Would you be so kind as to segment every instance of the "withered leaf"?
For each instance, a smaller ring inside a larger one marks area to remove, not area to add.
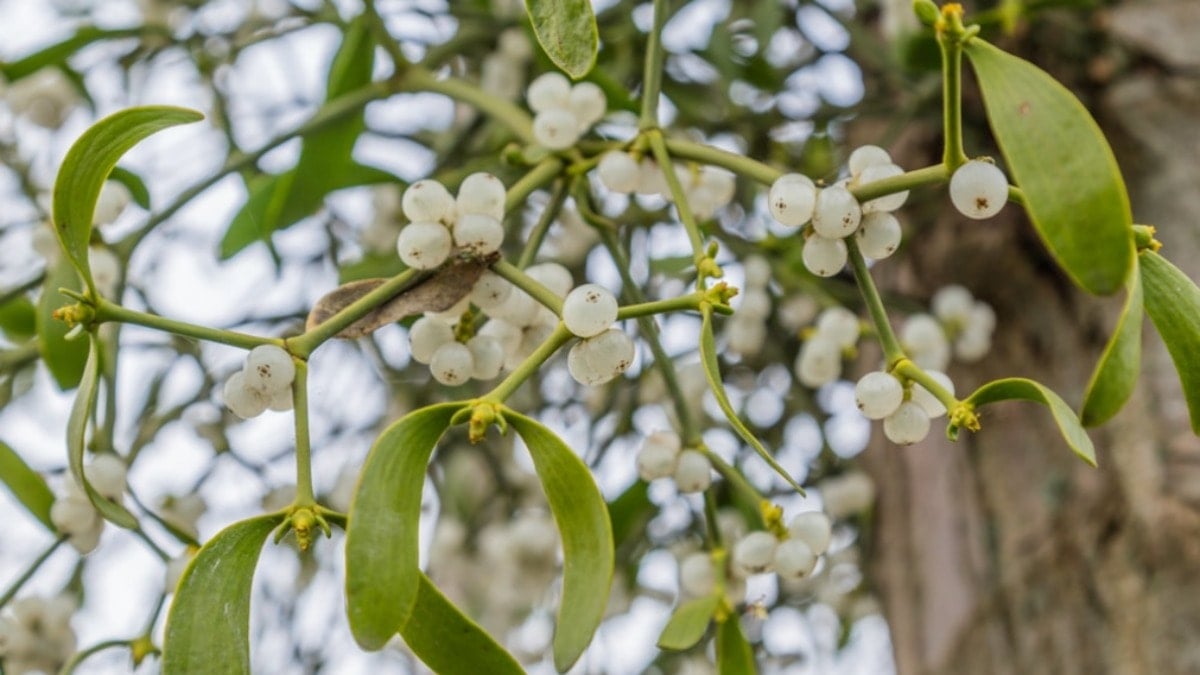
[[[484,259],[456,259],[430,274],[418,278],[415,282],[338,333],[335,337],[346,339],[355,339],[368,335],[381,327],[415,314],[444,311],[452,307],[469,293],[481,275],[497,257],[490,256]],[[306,330],[311,330],[388,281],[387,279],[365,279],[347,283],[323,296],[309,313],[306,323]]]

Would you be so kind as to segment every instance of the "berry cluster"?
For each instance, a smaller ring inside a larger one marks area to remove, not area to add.
[[[712,466],[709,460],[702,452],[692,449],[683,449],[681,439],[676,433],[668,431],[656,431],[647,437],[638,453],[636,461],[639,475],[643,480],[650,481],[665,478],[673,479],[679,492],[693,493],[705,491],[712,484]]]
[[[584,385],[599,385],[610,381],[625,371],[632,364],[635,354],[635,347],[632,339],[619,329],[612,327],[618,317],[618,301],[611,292],[597,284],[586,284],[573,289],[564,300],[562,308],[562,317],[565,327],[572,333],[582,339],[572,347],[568,355],[568,370],[575,380]]]
[[[76,608],[74,599],[61,595],[53,598],[27,597],[12,602],[8,616],[0,616],[0,658],[3,662],[5,672],[17,675],[28,673],[57,673],[75,652],[77,645],[76,635],[70,625],[70,619]]]
[[[438,181],[430,179],[420,180],[410,185],[404,193],[401,202],[401,210],[410,223],[401,230],[397,240],[397,251],[402,261],[413,269],[432,269],[441,265],[455,249],[474,256],[485,256],[498,250],[504,239],[503,217],[505,210],[506,191],[502,182],[492,174],[481,172],[468,175],[461,184],[456,198]]]
[[[797,515],[789,522],[786,535],[782,537],[766,531],[751,532],[739,540],[733,548],[732,562],[734,571],[744,577],[773,571],[785,580],[798,580],[808,577],[816,567],[817,558],[828,550],[832,535],[832,526],[828,516],[819,512],[805,512]]]
[[[865,417],[874,420],[882,419],[885,436],[891,441],[900,445],[909,445],[924,439],[929,434],[931,419],[947,414],[946,407],[931,393],[918,383],[912,382],[907,386],[891,374],[880,371],[865,374],[857,383],[855,389],[856,404]],[[954,393],[954,385],[947,375],[939,371],[925,371],[929,376],[949,392]]]
[[[268,409],[276,411],[287,411],[292,409],[292,385],[295,375],[295,365],[291,356],[282,348],[272,345],[260,345],[249,352],[243,368],[229,377],[223,388],[223,397],[226,405],[234,414],[243,419],[247,419],[258,416]]]
[[[531,81],[526,96],[529,107],[536,113],[533,122],[533,133],[536,141],[550,150],[563,150],[572,146],[607,112],[607,99],[602,89],[592,82],[580,82],[572,86],[566,77],[556,72],[548,72]]]
[[[97,547],[104,525],[104,520],[95,508],[81,485],[70,479],[65,484],[65,494],[54,501],[49,517],[59,533],[66,536],[69,543],[81,554],[89,553]],[[126,466],[117,456],[109,454],[97,456],[85,469],[86,479],[101,497],[118,503],[122,502],[126,484]]]
[[[613,149],[602,156],[597,166],[597,174],[602,184],[611,191],[620,194],[656,195],[673,202],[674,198],[663,172],[657,163],[649,157],[643,157],[639,160],[629,153]],[[708,219],[719,209],[732,201],[736,190],[735,175],[722,169],[710,166],[691,167],[680,164],[675,164],[675,171],[692,213],[700,219]]]
[[[503,345],[493,335],[477,334],[463,343],[456,340],[456,318],[452,319],[436,314],[429,314],[418,319],[410,328],[410,347],[412,358],[419,363],[429,365],[432,376],[439,382],[449,386],[457,386],[471,379],[489,380],[497,376],[504,364],[505,354]]]

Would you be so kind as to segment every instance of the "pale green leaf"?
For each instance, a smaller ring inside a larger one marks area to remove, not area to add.
[[[79,276],[72,265],[67,260],[60,260],[52,266],[47,268],[45,281],[38,301],[36,323],[39,352],[52,377],[60,388],[64,390],[73,388],[78,385],[87,357],[87,343],[86,339],[66,340],[65,337],[69,331],[68,325],[52,316],[58,308],[77,302],[59,292],[60,287],[78,292],[82,288]]]
[[[400,635],[411,650],[429,668],[440,675],[518,675],[525,672],[516,660],[485,631],[451,603],[425,575],[419,576],[419,586],[411,616],[400,631]]]
[[[976,38],[968,41],[964,49],[974,68],[985,103],[988,119],[1013,179],[1023,192],[1027,211],[1042,240],[1061,267],[1079,286],[1092,293],[1110,294],[1122,287],[1132,267],[1134,258],[1131,209],[1122,176],[1103,132],[1079,100],[1066,88],[1036,66]]]
[[[1088,384],[1080,414],[1081,422],[1086,426],[1097,426],[1111,419],[1132,395],[1140,371],[1142,326],[1144,317],[1143,294],[1140,271],[1134,268],[1126,284],[1127,297],[1113,334],[1106,346]]]
[[[599,47],[598,29],[590,0],[526,0],[526,8],[539,44],[553,63],[574,79],[580,79],[590,71],[595,63]]]
[[[55,498],[42,476],[27,465],[17,452],[5,443],[0,442],[0,479],[18,501],[40,522],[51,531],[57,531],[50,518],[50,511]]]
[[[703,637],[721,601],[720,596],[713,595],[687,601],[678,606],[659,636],[657,644],[661,649],[676,650],[686,650],[697,644]]]
[[[1054,392],[1040,383],[1025,378],[1008,378],[989,382],[981,386],[966,399],[965,403],[976,409],[988,404],[1009,400],[1026,400],[1040,403],[1048,407],[1065,441],[1077,456],[1092,466],[1096,466],[1096,457],[1093,445],[1072,409]],[[952,424],[947,430],[947,435],[952,439],[957,438],[958,428]]]
[[[190,562],[180,580],[167,619],[163,649],[163,675],[192,675],[198,673],[229,675],[250,675],[249,621],[252,581],[264,541],[283,520],[282,514],[269,514],[237,522],[218,533],[207,542]]]
[[[587,465],[556,435],[537,421],[506,408],[503,416],[522,438],[528,448],[561,536],[564,562],[562,599],[559,607],[553,647],[555,665],[561,673],[567,671],[586,649],[602,619],[607,605],[614,569],[614,548],[610,517],[604,500]]]
[[[1143,251],[1139,256],[1146,311],[1166,345],[1179,375],[1188,407],[1193,431],[1200,436],[1200,290],[1195,283],[1162,256],[1152,251]]]
[[[24,295],[18,295],[0,306],[0,331],[10,342],[19,343],[36,336],[37,311],[32,301]]]
[[[754,675],[758,672],[756,667],[753,648],[744,636],[737,615],[732,615],[718,625],[716,643],[717,668],[719,675]]]

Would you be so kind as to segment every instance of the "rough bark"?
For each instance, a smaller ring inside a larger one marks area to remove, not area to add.
[[[902,450],[879,439],[865,454],[863,464],[878,480],[878,500],[870,547],[870,576],[881,597],[891,629],[898,671],[903,674],[1170,674],[1200,671],[1200,441],[1190,433],[1177,377],[1157,336],[1147,323],[1142,378],[1133,399],[1112,422],[1093,432],[1101,468],[1088,468],[1071,455],[1042,407],[1016,402],[986,409],[983,431],[952,444],[935,433],[925,442]],[[951,370],[960,393],[996,377],[1023,375],[1043,381],[1076,406],[1121,304],[1119,298],[1097,300],[1085,297],[1055,272],[1014,207],[995,222],[967,224],[954,216],[919,234],[903,268],[879,266],[883,286],[925,296],[952,279],[967,285],[994,305],[1000,318],[993,353],[983,365]],[[1097,114],[1115,141],[1139,222],[1156,224],[1166,255],[1194,278],[1200,278],[1200,65],[1193,26],[1200,25],[1200,4],[1186,2],[1132,3],[1109,16],[1112,29],[1129,47],[1133,65],[1105,86]],[[1164,30],[1182,47],[1166,54]]]

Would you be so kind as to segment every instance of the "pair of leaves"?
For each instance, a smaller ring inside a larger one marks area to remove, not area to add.
[[[683,603],[676,610],[661,634],[658,643],[659,648],[674,650],[686,650],[697,644],[703,637],[722,602],[719,596],[708,596]],[[718,622],[716,638],[717,670],[722,675],[753,675],[758,672],[755,662],[753,649],[742,632],[737,614],[726,616]]]
[[[539,44],[553,63],[574,79],[580,79],[590,71],[595,64],[599,47],[599,39],[596,21],[590,0],[526,0],[526,9]]]
[[[346,586],[349,623],[356,640],[367,649],[381,649],[397,630],[427,664],[454,663],[465,672],[495,672],[503,666],[490,661],[474,662],[474,658],[495,660],[502,651],[467,652],[465,645],[491,643],[491,639],[466,618],[454,619],[459,635],[452,640],[439,635],[417,611],[422,596],[453,610],[453,606],[425,588],[417,557],[421,495],[426,467],[441,436],[464,404],[446,403],[413,411],[387,429],[377,440],[364,464],[351,509],[346,546]],[[528,447],[562,538],[564,557],[563,591],[554,643],[555,665],[564,672],[585,650],[604,615],[614,564],[611,524],[605,504],[586,465],[562,441],[538,422],[507,409],[503,415]]]
[[[1060,266],[1077,285],[1094,294],[1113,294],[1125,284],[1135,259],[1130,204],[1115,157],[1097,123],[1073,94],[1041,69],[976,37],[966,42],[964,52],[972,63],[982,92],[989,122],[1014,181],[1023,190],[1025,206],[1039,235]]]

